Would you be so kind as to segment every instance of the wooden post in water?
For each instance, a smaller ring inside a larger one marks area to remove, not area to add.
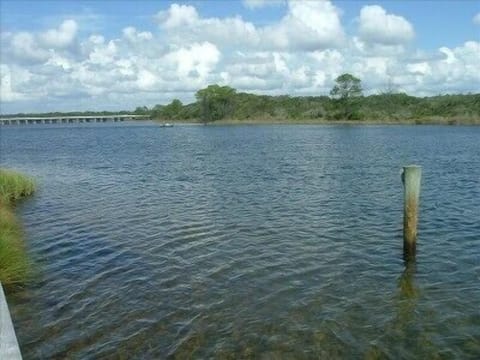
[[[420,194],[421,172],[421,166],[410,165],[403,167],[402,179],[404,187],[404,224],[403,228],[404,248],[404,258],[408,260],[415,258],[416,250],[417,226],[418,220],[419,198]]]

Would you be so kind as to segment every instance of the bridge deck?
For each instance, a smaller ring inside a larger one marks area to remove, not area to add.
[[[97,115],[89,116],[66,116],[44,117],[6,117],[0,118],[0,125],[14,125],[37,124],[58,124],[81,123],[118,122],[132,120],[136,120],[147,119],[150,117],[143,115],[125,115],[107,115],[101,116]]]

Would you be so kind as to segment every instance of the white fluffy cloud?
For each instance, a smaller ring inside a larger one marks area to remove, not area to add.
[[[337,47],[342,45],[345,36],[341,23],[339,10],[329,1],[290,1],[288,5],[288,11],[279,24],[266,27],[261,30],[265,39],[264,45],[271,44],[278,49],[285,50],[306,50],[311,51],[333,47]]]
[[[367,43],[375,43],[383,45],[394,45],[406,43],[414,38],[414,30],[412,25],[404,18],[400,16],[392,14],[388,14],[383,8],[377,5],[369,5],[363,7],[360,12],[359,23],[359,35],[362,40]]]
[[[12,72],[10,67],[4,64],[0,64],[0,77],[1,75],[0,84],[0,100],[7,102],[11,102],[24,99],[24,95],[20,93],[13,90],[12,81]]]
[[[259,35],[257,29],[252,23],[243,21],[240,17],[214,18],[204,18],[200,17],[195,7],[188,5],[184,5],[172,4],[168,10],[159,12],[156,17],[161,29],[165,32],[170,43],[179,45],[191,42],[208,41],[217,45],[227,45],[237,47],[254,47],[259,45],[260,41]]]
[[[133,43],[141,41],[145,41],[150,40],[154,37],[153,36],[151,32],[138,32],[136,28],[131,26],[126,28],[122,30],[122,32],[125,38],[129,41]]]
[[[89,32],[73,20],[65,20],[52,29],[26,32],[2,32],[1,39],[0,94],[3,112],[87,109],[131,109],[137,106],[170,102],[175,96],[185,102],[192,101],[197,90],[213,83],[229,85],[241,91],[269,94],[327,95],[336,77],[341,73],[349,72],[361,78],[367,93],[376,93],[391,85],[397,90],[419,95],[428,95],[440,93],[478,91],[480,47],[479,41],[467,41],[457,46],[445,46],[432,51],[414,50],[410,41],[414,36],[413,26],[405,19],[378,6],[364,6],[359,14],[357,31],[349,36],[345,34],[342,24],[341,9],[326,1],[290,1],[277,21],[262,26],[238,17],[203,17],[194,6],[173,4],[155,16],[159,28],[148,31],[135,24],[130,24],[113,36]]]
[[[72,44],[74,40],[77,33],[78,27],[77,23],[74,20],[70,19],[64,21],[59,27],[58,29],[51,29],[39,35],[39,40],[48,47],[57,48],[61,48],[66,47]]]
[[[158,21],[167,29],[176,28],[184,26],[191,26],[199,21],[199,16],[195,7],[188,5],[184,5],[172,4],[167,11],[162,11],[157,14]]]
[[[31,34],[27,32],[20,32],[11,36],[8,48],[2,46],[2,48],[6,50],[10,50],[11,54],[21,61],[32,62],[37,62],[41,63],[47,60],[49,56],[48,50],[44,48],[40,47],[35,37]]]
[[[253,49],[257,50],[262,49],[289,51],[308,50],[315,50],[340,45],[344,38],[344,34],[338,9],[329,1],[290,1],[285,16],[276,24],[265,26],[256,26],[252,23],[244,20],[240,16],[223,18],[202,18],[193,6],[172,4],[168,10],[159,12],[156,17],[162,29],[168,33],[170,40],[176,43],[182,43],[186,41],[209,41],[219,46],[238,47]]]
[[[209,76],[216,66],[220,59],[220,52],[215,45],[208,42],[206,42],[199,44],[193,44],[187,47],[183,47],[168,53],[160,64],[160,66],[173,70],[180,85],[185,89],[194,90],[206,84]]]

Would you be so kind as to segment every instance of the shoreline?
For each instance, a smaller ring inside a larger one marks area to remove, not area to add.
[[[351,126],[375,126],[414,125],[457,126],[480,126],[480,118],[478,119],[436,119],[398,120],[394,121],[365,120],[330,120],[316,119],[292,120],[267,119],[251,120],[252,119],[245,120],[225,119],[223,120],[213,121],[206,124],[198,120],[189,121],[187,120],[173,120],[151,119],[155,123],[164,123],[194,125],[206,125],[210,126],[221,125],[325,125],[336,126],[340,125]]]

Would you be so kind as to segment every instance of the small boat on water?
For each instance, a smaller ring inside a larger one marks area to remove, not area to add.
[[[169,123],[164,123],[159,126],[163,127],[173,127],[173,124]]]

